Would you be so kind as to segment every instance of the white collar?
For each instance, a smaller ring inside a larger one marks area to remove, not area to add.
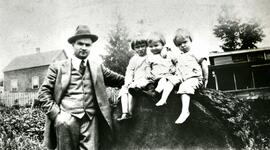
[[[73,55],[71,58],[73,67],[78,70],[79,70],[80,62],[81,64],[82,59],[80,59]],[[87,60],[88,59],[84,59],[84,66],[86,66]]]

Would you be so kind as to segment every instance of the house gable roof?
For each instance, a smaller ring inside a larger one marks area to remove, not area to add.
[[[55,51],[42,52],[28,55],[20,56],[17,57],[10,62],[3,70],[3,72],[28,68],[38,67],[41,66],[45,66],[50,64],[55,61],[58,57],[59,56],[63,53],[66,58],[67,58],[67,55],[65,51],[63,50],[53,50]]]

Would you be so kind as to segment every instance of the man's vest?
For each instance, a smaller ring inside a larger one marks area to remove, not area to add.
[[[95,108],[95,103],[94,99],[95,97],[94,90],[92,84],[91,74],[89,69],[89,65],[88,62],[83,76],[80,72],[73,67],[72,66],[71,74],[71,78],[65,94],[60,104],[61,110],[71,113],[74,117],[81,118],[86,114],[88,115],[90,119],[92,119],[94,114],[95,114],[96,109]]]

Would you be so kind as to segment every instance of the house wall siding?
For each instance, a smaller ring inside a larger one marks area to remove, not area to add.
[[[4,72],[4,91],[7,92],[11,92],[11,80],[13,79],[17,79],[18,83],[18,91],[15,92],[30,92],[37,91],[37,89],[33,89],[32,86],[32,77],[34,76],[38,76],[39,78],[39,87],[43,82],[45,75],[46,77],[48,66],[50,65],[46,65],[46,66],[37,67],[25,69],[10,71]]]

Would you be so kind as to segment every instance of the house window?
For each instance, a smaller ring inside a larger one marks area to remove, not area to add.
[[[258,52],[256,53],[252,53],[248,55],[249,59],[249,61],[253,62],[260,61],[264,61],[265,59],[264,53]]]
[[[33,78],[32,76],[32,88],[34,89],[38,89],[39,87],[39,77],[38,76],[34,76]]]
[[[218,85],[219,90],[225,90],[223,91],[230,90],[235,90],[235,88],[234,73],[230,70],[225,69],[223,70],[217,70],[216,73]]]
[[[229,64],[233,63],[232,57],[230,56],[221,56],[223,57],[218,57],[214,58],[214,65],[220,65]]]
[[[234,71],[234,72],[236,79],[236,83],[237,89],[249,89],[254,87],[252,77],[252,72],[246,68],[236,68]]]
[[[255,86],[256,88],[263,87],[269,87],[270,85],[270,77],[269,79],[270,73],[270,68],[268,67],[255,67],[254,69],[253,67],[253,72],[254,76]]]
[[[12,79],[11,82],[11,91],[18,91],[18,80],[16,79]]]
[[[247,62],[247,55],[245,54],[236,54],[238,55],[233,55],[232,57],[232,61],[235,63],[243,62]]]
[[[270,52],[266,52],[265,54],[266,60],[270,60]]]

